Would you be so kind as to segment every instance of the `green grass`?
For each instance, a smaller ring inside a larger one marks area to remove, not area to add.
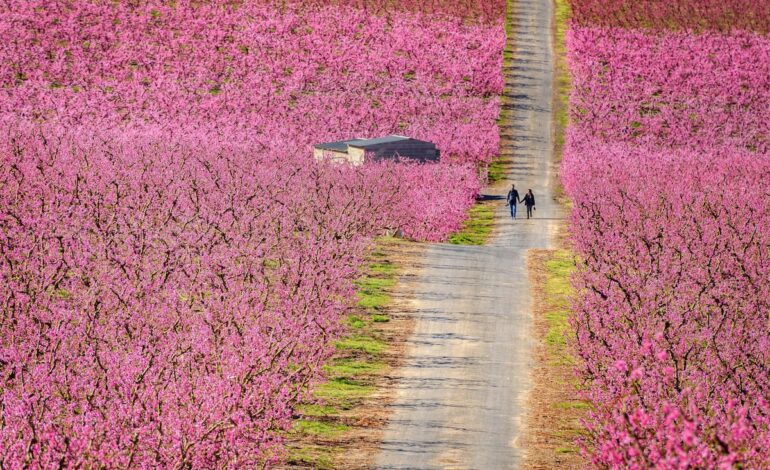
[[[546,278],[545,291],[553,308],[548,311],[545,316],[548,326],[548,331],[545,338],[548,345],[551,359],[560,362],[572,360],[566,347],[566,336],[570,330],[568,320],[572,288],[570,284],[570,277],[575,268],[575,262],[571,253],[565,250],[560,250],[555,252],[552,258],[545,263],[547,274]]]
[[[552,276],[549,280],[547,287],[550,293],[557,295],[571,295],[571,290],[569,284],[569,277],[575,269],[575,263],[573,257],[567,250],[558,250],[553,258],[545,264]]]
[[[352,406],[352,402],[357,399],[364,397],[371,393],[374,389],[372,386],[362,384],[349,378],[342,377],[332,379],[320,385],[316,390],[316,397],[327,401],[330,405],[339,407],[343,409],[348,409]]]
[[[571,9],[568,0],[555,0],[555,59],[556,63],[555,70],[555,92],[554,117],[556,129],[555,136],[555,162],[558,166],[561,161],[565,141],[566,129],[569,123],[569,94],[571,87],[571,79],[566,58],[566,46],[565,37],[568,27],[568,23],[571,16]],[[556,198],[562,201],[566,200],[564,189],[559,179],[556,184],[555,193]]]
[[[568,251],[561,250],[556,252],[553,257],[545,265],[547,272],[545,290],[552,308],[544,315],[548,325],[548,331],[545,337],[545,341],[549,349],[549,356],[548,365],[553,366],[567,366],[575,364],[575,360],[569,353],[567,345],[567,336],[572,332],[568,322],[573,291],[570,282],[570,278],[575,268],[575,262],[572,256]]]
[[[570,283],[570,278],[575,269],[575,261],[570,253],[564,250],[560,250],[555,253],[553,258],[546,263],[546,268],[549,273],[545,287],[545,290],[551,300],[560,307],[569,307],[570,298],[572,294],[572,287]]]
[[[566,327],[561,325],[561,318],[556,318],[552,316],[548,319],[554,324],[550,327],[545,339],[547,344],[552,347],[556,348],[560,348],[566,345],[565,338],[565,333]]]
[[[380,309],[387,305],[390,300],[390,296],[386,294],[377,292],[373,292],[371,293],[359,293],[359,299],[358,306],[369,309]]]
[[[566,250],[558,250],[545,262],[546,276],[544,288],[550,307],[544,316],[548,327],[545,339],[548,354],[547,365],[551,367],[574,367],[575,360],[570,353],[567,341],[572,332],[569,322],[571,299],[574,294],[570,279],[576,268],[576,262],[573,254]],[[572,400],[570,396],[566,401],[558,402],[552,405],[558,410],[566,412],[573,410],[587,410],[590,406],[587,402],[579,400]],[[560,447],[555,450],[557,454],[577,452],[577,449],[571,446]],[[576,383],[568,380],[561,385],[574,390]],[[581,429],[569,430],[574,434],[580,433]],[[565,441],[572,440],[565,435]]]
[[[329,448],[318,446],[302,446],[304,447],[290,449],[288,460],[289,463],[296,464],[302,464],[311,466],[311,468],[318,470],[330,470],[334,468],[333,452]]]
[[[505,163],[502,157],[496,157],[490,162],[488,169],[488,178],[491,183],[494,183],[502,180],[506,178],[505,167]]]
[[[468,219],[464,224],[463,228],[459,232],[452,235],[449,239],[449,243],[463,245],[483,245],[488,239],[491,234],[494,224],[494,212],[491,205],[486,204],[477,204],[471,208]]]
[[[360,335],[352,335],[336,342],[335,347],[339,350],[348,350],[359,351],[374,355],[379,354],[385,349],[385,343],[370,336]]]
[[[568,447],[564,446],[566,447],[559,447],[554,450],[558,454],[575,453],[579,450],[575,447]]]
[[[367,324],[367,322],[363,319],[357,316],[353,315],[351,315],[348,319],[348,324],[351,328],[358,329],[364,328]]]
[[[390,277],[367,277],[369,276],[358,279],[356,283],[359,293],[370,293],[382,291],[384,289],[392,287],[396,284],[396,280]]]
[[[324,370],[331,376],[354,376],[367,374],[372,374],[380,371],[386,366],[382,363],[378,362],[361,361],[349,358],[335,359],[331,364],[324,366]]]
[[[386,252],[382,250],[382,247],[379,243],[374,249],[370,255],[371,258],[383,258],[387,256]],[[382,237],[380,240],[381,244],[385,244],[393,242],[396,239],[392,237]],[[385,263],[389,263],[386,260]]]
[[[390,321],[390,317],[388,315],[380,314],[373,314],[371,317],[372,322],[377,323],[386,323]]]
[[[388,277],[373,277],[365,276],[356,281],[358,301],[358,306],[367,309],[381,309],[390,302],[390,297],[384,290],[391,288],[396,284],[396,280],[394,276]]]
[[[315,404],[304,404],[298,406],[296,411],[303,416],[312,417],[321,417],[330,416],[335,414],[339,411],[335,408],[330,406],[326,406]]]
[[[560,409],[588,409],[590,405],[586,402],[580,401],[570,401],[568,402],[561,402],[556,404],[555,406]]]
[[[384,276],[394,276],[397,270],[397,266],[390,262],[383,262],[381,263],[374,263],[369,265],[369,270],[372,274],[376,274]]]
[[[565,38],[568,27],[568,22],[571,17],[571,10],[568,0],[556,0],[555,10],[555,17],[556,25],[555,29],[556,35],[555,47],[557,67],[557,96],[560,106],[557,115],[557,122],[565,126],[568,120],[567,106],[569,91],[571,87],[571,82],[568,65],[566,61],[566,45]],[[563,132],[559,132],[559,137],[562,143],[564,138]]]
[[[294,421],[292,431],[304,434],[321,435],[319,436],[334,437],[350,429],[350,427],[342,424],[312,420],[300,419]]]

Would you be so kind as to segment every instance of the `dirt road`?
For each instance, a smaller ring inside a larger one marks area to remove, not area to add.
[[[518,0],[513,15],[515,51],[513,66],[506,70],[511,88],[511,120],[502,130],[510,135],[507,151],[515,156],[508,178],[522,192],[531,187],[537,199],[536,218],[527,221],[521,205],[518,220],[511,220],[503,200],[499,201],[497,231],[490,245],[482,247],[435,245],[428,249],[419,276],[404,281],[404,293],[410,296],[417,314],[417,325],[409,343],[404,367],[399,372],[400,378],[392,414],[376,464],[378,469],[432,469],[453,468],[491,470],[516,468],[521,456],[517,444],[525,430],[521,428],[525,395],[530,386],[531,350],[530,288],[526,270],[525,253],[529,249],[550,247],[563,214],[552,197],[551,187],[553,58],[551,29],[552,13],[551,0]],[[489,198],[505,195],[507,187],[487,190]]]

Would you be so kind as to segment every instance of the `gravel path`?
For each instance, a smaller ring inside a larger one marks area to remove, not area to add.
[[[515,182],[523,197],[525,189],[532,188],[537,199],[536,219],[526,221],[522,205],[518,220],[511,220],[503,201],[499,201],[497,231],[490,244],[483,247],[434,245],[427,250],[419,276],[403,281],[404,294],[409,295],[417,313],[417,324],[408,345],[404,367],[399,372],[400,379],[376,468],[383,469],[431,469],[452,468],[494,470],[516,468],[521,456],[517,444],[522,433],[523,401],[530,386],[531,350],[530,289],[524,255],[528,249],[550,247],[562,215],[551,194],[552,119],[551,115],[553,71],[551,24],[552,12],[551,0],[518,0],[513,16],[516,49],[513,66],[506,70],[512,89],[512,118],[503,131],[509,134],[514,163],[509,170],[509,182]],[[508,191],[507,187],[487,190],[488,197],[501,197]]]

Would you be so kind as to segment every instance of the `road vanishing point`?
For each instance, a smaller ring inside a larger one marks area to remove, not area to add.
[[[510,120],[500,125],[504,140],[503,153],[513,157],[507,172],[507,184],[488,189],[485,196],[497,199],[496,230],[487,246],[431,245],[421,261],[419,275],[402,280],[401,287],[416,315],[416,327],[408,342],[404,365],[399,371],[392,411],[376,461],[376,469],[463,469],[498,470],[518,468],[522,458],[519,443],[527,431],[522,425],[525,413],[525,399],[530,386],[533,341],[530,285],[526,265],[526,252],[532,248],[551,248],[563,214],[552,195],[553,125],[552,112],[554,71],[551,0],[517,0],[511,15],[514,49],[513,61],[505,69]],[[517,220],[512,220],[505,204],[505,194],[514,182],[522,197],[527,189],[533,189],[537,202],[535,218],[527,221],[522,204]]]

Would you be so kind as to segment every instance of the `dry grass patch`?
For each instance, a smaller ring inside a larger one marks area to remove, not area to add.
[[[574,257],[566,250],[531,250],[528,255],[528,268],[532,282],[534,305],[534,331],[536,346],[534,351],[533,386],[528,399],[528,412],[525,427],[527,433],[524,439],[524,461],[522,467],[527,469],[582,468],[585,464],[574,441],[583,431],[580,420],[588,406],[584,401],[578,399],[577,383],[573,372],[574,360],[570,354],[569,341],[572,331],[568,323],[571,289],[569,278],[575,267]]]

